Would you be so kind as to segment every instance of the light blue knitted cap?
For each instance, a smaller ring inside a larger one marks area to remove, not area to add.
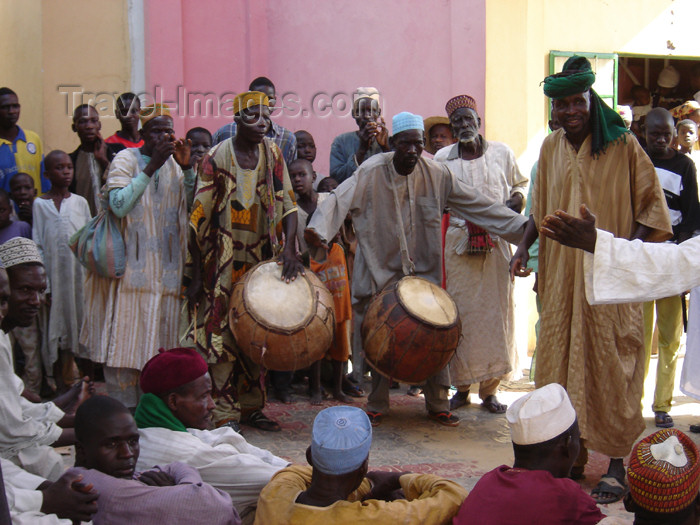
[[[395,115],[392,120],[392,132],[394,136],[401,132],[409,130],[417,130],[424,131],[424,126],[423,119],[421,116],[413,114],[409,112],[402,112]]]
[[[359,468],[368,457],[372,439],[372,429],[369,419],[364,411],[358,407],[344,406],[337,406],[323,409],[315,418],[312,431],[311,454],[314,467],[327,474],[336,475],[349,473]]]

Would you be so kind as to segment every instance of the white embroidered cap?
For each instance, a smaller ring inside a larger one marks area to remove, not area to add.
[[[559,436],[571,427],[576,419],[576,413],[566,391],[561,385],[553,383],[528,393],[511,404],[506,413],[506,418],[510,427],[512,442],[519,445],[530,445],[544,442]]]
[[[19,264],[34,263],[38,263],[43,264],[44,262],[38,249],[33,240],[22,237],[15,237],[0,245],[0,264],[6,268],[10,268]]]

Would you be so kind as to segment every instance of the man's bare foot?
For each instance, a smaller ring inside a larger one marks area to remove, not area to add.
[[[483,408],[494,414],[500,414],[505,413],[507,409],[507,405],[500,403],[495,395],[490,395],[485,398],[482,403]]]
[[[343,390],[334,390],[332,394],[334,399],[342,403],[343,403],[347,404],[352,402],[352,400],[341,391]]]
[[[322,402],[323,397],[322,396],[321,390],[320,389],[318,390],[314,390],[310,392],[310,396],[311,400],[310,401],[312,405],[320,405]]]
[[[79,383],[80,387],[80,392],[78,396],[77,404],[76,409],[85,401],[95,395],[96,389],[93,381],[86,375]]]

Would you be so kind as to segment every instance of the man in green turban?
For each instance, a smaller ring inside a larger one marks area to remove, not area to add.
[[[587,303],[582,251],[565,247],[540,235],[538,287],[542,307],[535,379],[537,388],[557,382],[566,388],[578,415],[582,440],[581,453],[572,471],[572,477],[582,477],[589,447],[611,458],[609,468],[591,494],[598,503],[610,503],[622,498],[627,489],[623,461],[645,426],[641,410],[644,375],[644,340],[641,304],[591,306]],[[563,72],[544,79],[544,92],[552,101],[552,112],[563,127],[548,136],[542,145],[535,182],[532,189],[532,208],[526,233],[511,261],[511,275],[527,276],[528,249],[537,237],[540,224],[545,215],[561,210],[576,216],[583,203],[598,217],[600,227],[619,237],[658,241],[670,239],[672,231],[663,191],[657,179],[653,165],[634,137],[628,133],[619,115],[606,105],[592,88],[595,76],[587,59],[575,55],[564,64]]]

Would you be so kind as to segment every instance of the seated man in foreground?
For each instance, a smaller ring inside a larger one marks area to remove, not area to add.
[[[93,518],[93,524],[126,525],[147,524],[188,525],[199,522],[205,517],[206,524],[240,525],[240,520],[227,494],[203,482],[197,470],[182,463],[172,463],[135,475],[135,467],[139,457],[139,436],[136,424],[128,409],[121,402],[106,396],[95,396],[84,403],[77,410],[75,420],[76,442],[76,466],[67,472],[82,476],[83,484],[99,492],[98,509]]]
[[[145,364],[140,377],[140,387],[144,393],[139,402],[135,415],[141,438],[141,456],[137,466],[142,469],[178,461],[196,468],[204,481],[229,494],[236,508],[244,518],[250,512],[254,511],[260,492],[276,472],[288,465],[287,461],[250,444],[229,426],[209,431],[214,403],[211,397],[212,386],[207,363],[196,350],[188,348],[178,348],[160,352]]]
[[[306,453],[310,466],[291,466],[277,473],[260,495],[255,523],[261,525],[324,525],[334,523],[395,523],[403,525],[449,524],[467,493],[463,488],[451,481],[427,474],[367,472],[372,433],[369,417],[358,407],[338,406],[322,410],[315,418],[312,431],[312,442]]]
[[[50,403],[32,402],[23,396],[25,390],[23,381],[14,373],[12,346],[8,333],[15,327],[32,325],[44,300],[44,292],[46,288],[46,275],[41,256],[35,243],[30,239],[16,237],[0,245],[0,267],[5,267],[0,272],[0,301],[8,305],[7,314],[0,317],[0,456],[11,461],[33,474],[55,482],[62,474],[64,469],[61,457],[52,447],[71,445],[74,441],[72,412],[91,394],[95,387],[86,379]]]
[[[575,411],[564,388],[560,384],[552,383],[523,396],[508,408],[506,416],[511,432],[515,459],[513,468],[504,465],[484,475],[477,483],[461,507],[453,525],[464,525],[474,523],[481,525],[499,525],[519,523],[536,523],[540,525],[568,523],[584,524],[596,524],[604,518],[593,499],[575,482],[568,477],[579,452],[580,435]]]

